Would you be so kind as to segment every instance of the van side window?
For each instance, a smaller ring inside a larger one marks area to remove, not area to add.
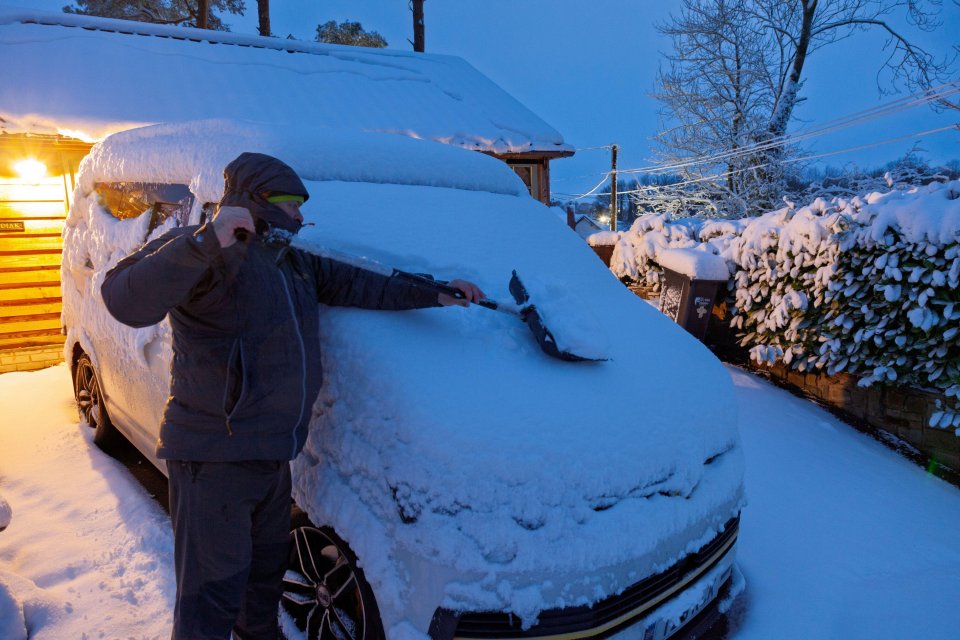
[[[116,183],[96,183],[95,189],[99,196],[102,206],[113,216],[122,220],[136,217],[148,211],[151,215],[149,231],[153,230],[172,217],[176,218],[178,227],[186,225],[195,198],[187,185],[133,182],[118,182]]]

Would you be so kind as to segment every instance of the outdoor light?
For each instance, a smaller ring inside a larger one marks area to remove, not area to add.
[[[28,182],[37,182],[43,178],[47,172],[47,168],[43,163],[29,157],[14,164],[14,168],[21,178]]]

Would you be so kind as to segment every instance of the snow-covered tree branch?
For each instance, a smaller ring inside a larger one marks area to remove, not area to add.
[[[195,0],[75,0],[75,4],[68,5],[63,8],[64,12],[162,24],[171,24],[185,26],[197,26],[200,14],[198,9],[199,3]],[[217,12],[243,15],[245,7],[244,0],[209,0],[209,13],[207,17],[207,29],[230,31]]]
[[[773,0],[683,0],[681,11],[659,30],[671,38],[673,48],[658,76],[657,99],[662,103],[658,153],[665,169],[679,174],[690,185],[682,194],[696,199],[709,198],[721,215],[734,217],[753,215],[776,206],[801,167],[790,163],[801,151],[788,134],[797,106],[804,100],[803,89],[810,57],[864,30],[880,31],[887,36],[886,56],[879,55],[878,88],[883,92],[896,92],[902,86],[913,92],[927,92],[940,107],[958,107],[955,100],[938,94],[937,87],[948,80],[955,59],[946,56],[939,60],[919,42],[924,32],[942,27],[937,17],[938,3],[922,0]]]

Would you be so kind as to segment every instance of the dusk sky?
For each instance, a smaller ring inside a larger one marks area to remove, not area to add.
[[[670,45],[654,28],[680,7],[679,1],[611,0],[425,0],[426,52],[462,56],[562,133],[566,140],[577,149],[619,143],[621,170],[651,165],[651,140],[658,128],[658,103],[649,97],[663,53]],[[884,56],[884,38],[877,33],[860,35],[816,52],[808,61],[804,103],[792,128],[819,125],[905,96],[879,96],[876,77]],[[272,30],[278,35],[313,41],[317,24],[332,20],[354,20],[386,37],[390,48],[411,49],[412,19],[407,0],[271,0]],[[894,116],[847,128],[807,141],[810,154],[823,154],[908,136],[960,122],[960,112],[935,113],[923,105]],[[836,166],[852,162],[872,167],[899,157],[917,141],[934,163],[960,158],[960,130],[951,130],[828,157],[820,161]],[[589,150],[553,164],[553,193],[581,193],[592,188],[609,168],[609,151]],[[957,43],[960,24],[960,6],[951,1],[942,3],[943,28],[917,39],[931,50],[943,56]],[[235,33],[257,33],[256,2],[249,0],[245,17],[225,17]],[[34,0],[32,6],[59,11],[65,0]],[[900,28],[912,32],[900,20]]]

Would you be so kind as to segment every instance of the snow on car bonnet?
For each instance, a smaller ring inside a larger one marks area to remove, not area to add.
[[[730,379],[702,344],[623,287],[576,233],[533,198],[443,189],[355,183],[307,183],[314,197],[305,206],[307,219],[316,223],[300,232],[305,241],[331,246],[412,272],[472,279],[493,299],[505,299],[512,269],[516,270],[556,331],[587,329],[607,342],[606,363],[567,363],[544,355],[521,321],[477,307],[382,313],[348,309],[323,310],[321,336],[327,367],[305,451],[295,462],[297,501],[313,515],[343,531],[363,530],[366,538],[355,547],[383,609],[402,610],[406,581],[388,560],[408,553],[433,559],[432,575],[456,569],[444,592],[446,605],[454,609],[509,610],[531,623],[543,608],[596,601],[681,556],[686,544],[721,525],[739,509],[742,469]],[[366,225],[358,225],[350,211],[365,211]],[[579,575],[574,590],[559,575]]]

